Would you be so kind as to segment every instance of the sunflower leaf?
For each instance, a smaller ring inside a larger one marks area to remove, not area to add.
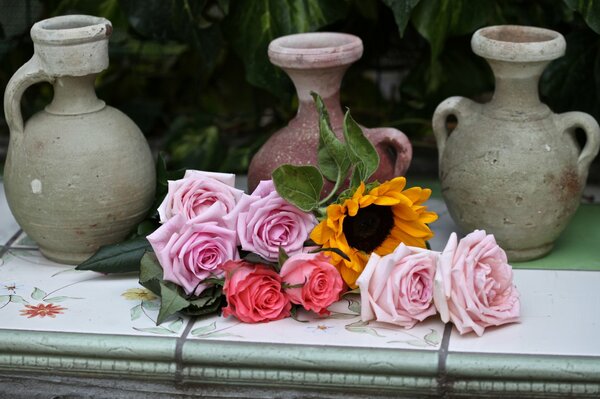
[[[318,248],[314,250],[309,253],[329,252],[333,252],[335,253],[344,259],[348,261],[351,261],[351,259],[342,251],[338,248]]]
[[[320,194],[323,186],[323,178],[320,171],[315,166],[297,166],[284,164],[273,171],[272,175],[275,187],[280,196],[303,211],[309,212],[318,207],[319,205]]]
[[[313,92],[312,93],[319,115],[319,130],[318,165],[321,172],[325,178],[333,182],[345,179],[349,171],[351,165],[349,157],[344,143],[338,139],[331,126],[327,109],[321,97],[317,93]]]
[[[351,116],[349,111],[347,111],[344,118],[343,127],[346,144],[347,153],[352,163],[356,165],[351,182],[353,188],[358,187],[353,183],[362,181],[366,182],[371,175],[377,170],[380,161],[378,153],[370,141],[364,135],[360,127]]]

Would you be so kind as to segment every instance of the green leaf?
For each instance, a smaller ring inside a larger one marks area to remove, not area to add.
[[[44,299],[43,298],[48,294],[46,292],[36,287],[35,287],[31,295],[31,298],[39,301]]]
[[[133,329],[138,331],[145,332],[154,333],[152,334],[169,335],[174,333],[170,330],[164,327],[155,327],[143,328],[133,327]]]
[[[141,302],[141,306],[145,309],[150,310],[156,310],[160,309],[160,302],[156,300],[152,300],[148,301],[149,300],[145,300]]]
[[[289,258],[289,255],[288,255],[283,247],[279,247],[278,262],[278,270],[275,271],[279,272],[280,271],[284,264]]]
[[[60,296],[55,296],[57,297],[53,297],[45,299],[44,298],[44,302],[51,303],[56,303],[63,302],[67,300],[76,299],[84,299],[80,297]]]
[[[319,128],[318,165],[319,169],[325,178],[333,182],[345,179],[350,167],[350,159],[347,153],[345,144],[339,140],[331,127],[327,110],[322,99],[318,94],[313,92],[312,95],[314,99],[319,116]]]
[[[588,26],[597,33],[600,34],[600,0],[564,0],[568,7],[573,10],[579,12],[583,17]]]
[[[361,333],[367,334],[379,337],[383,337],[383,336],[379,334],[376,330],[370,327],[367,327],[369,323],[370,322],[358,321],[353,323],[352,323],[345,326],[345,329],[350,332]]]
[[[28,304],[29,302],[20,296],[18,295],[10,295],[10,302],[22,304]]]
[[[347,291],[341,295],[344,297],[348,295],[353,295],[360,294],[360,288],[355,288],[355,289]]]
[[[323,177],[317,168],[313,166],[296,166],[288,164],[280,166],[272,172],[272,176],[275,187],[280,196],[303,211],[308,212],[318,207],[319,203],[320,195],[323,185]]]
[[[348,110],[345,115],[343,124],[347,150],[349,156],[352,163],[356,165],[355,173],[360,181],[366,182],[371,175],[376,171],[379,165],[379,156],[376,150],[370,141],[365,137],[363,132],[359,125],[352,118]],[[352,184],[353,189],[357,187],[357,185]]]
[[[292,91],[292,86],[280,69],[273,66],[268,60],[267,49],[270,42],[277,37],[297,33],[315,31],[337,20],[344,18],[348,10],[347,2],[338,0],[237,0],[230,3],[229,15],[225,21],[225,32],[234,50],[244,63],[247,81],[254,85],[267,90],[283,99],[289,98]]]
[[[142,313],[142,305],[140,304],[135,306],[130,309],[130,316],[131,322],[140,318]]]
[[[190,306],[184,309],[183,312],[188,315],[196,316],[208,314],[212,313],[219,309],[222,303],[223,298],[221,286],[214,286],[204,290],[199,297],[189,301]]]
[[[437,330],[431,329],[430,328],[430,333],[429,333],[423,337],[426,343],[432,346],[436,346],[440,343],[441,339],[440,335]]]
[[[360,301],[353,300],[351,299],[347,299],[349,303],[348,306],[348,310],[359,315],[361,314],[361,305]]]
[[[335,312],[331,312],[331,314],[326,318],[333,319],[352,319],[357,317],[360,315],[354,314],[343,313]]]
[[[335,253],[344,259],[350,261],[350,258],[343,251],[338,248],[318,248],[311,251],[310,252],[310,253],[329,252],[333,252]]]
[[[117,273],[134,272],[140,270],[140,261],[145,252],[151,249],[150,243],[143,236],[120,243],[104,246],[99,249],[94,255],[76,267],[76,270],[90,270],[103,273]]]
[[[178,333],[183,326],[184,321],[183,320],[182,318],[178,318],[178,319],[170,323],[168,327],[173,333]]]
[[[193,329],[191,332],[192,337],[193,336],[202,336],[206,334],[215,330],[216,328],[216,322],[212,322],[211,324]]]
[[[150,291],[159,296],[161,295],[161,291],[159,282],[162,281],[163,274],[163,270],[156,256],[153,252],[146,252],[143,256],[140,262],[140,272],[139,283]]]
[[[414,8],[419,2],[421,0],[383,0],[383,3],[391,9],[394,15],[397,27],[401,37],[402,37],[405,29],[410,19],[411,13]]]
[[[161,300],[161,305],[157,320],[157,325],[162,324],[165,319],[190,305],[189,301],[181,296],[178,289],[173,284],[169,284],[161,281],[160,283],[161,294],[160,292]]]

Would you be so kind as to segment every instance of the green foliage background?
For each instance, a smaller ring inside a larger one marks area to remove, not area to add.
[[[322,30],[346,32],[361,36],[365,47],[364,57],[347,72],[342,91],[342,104],[351,108],[354,119],[367,126],[394,126],[406,132],[418,151],[434,151],[435,145],[431,132],[430,119],[436,105],[448,96],[459,95],[485,101],[493,90],[493,77],[485,62],[473,54],[470,48],[470,36],[479,27],[498,24],[532,25],[554,29],[565,35],[568,45],[566,56],[552,63],[545,73],[540,86],[543,99],[556,112],[575,110],[587,112],[600,119],[600,1],[587,0],[141,0],[0,0],[0,86],[5,87],[10,77],[34,52],[28,30],[35,21],[56,15],[80,13],[104,16],[112,21],[114,29],[110,47],[111,67],[98,78],[97,89],[99,97],[130,115],[139,125],[155,148],[167,151],[171,168],[186,167],[244,173],[253,154],[272,132],[285,124],[295,114],[296,101],[290,80],[269,62],[266,49],[272,39],[285,34]],[[43,108],[52,98],[51,86],[43,83],[28,90],[21,105],[26,116]],[[8,130],[3,118],[0,122],[0,146],[7,144]]]

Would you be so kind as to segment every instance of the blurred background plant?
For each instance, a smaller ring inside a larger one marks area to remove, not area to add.
[[[28,30],[34,22],[51,16],[79,13],[103,16],[112,21],[114,29],[110,44],[110,68],[98,77],[97,94],[108,103],[122,110],[135,120],[155,149],[165,151],[171,168],[191,168],[244,173],[252,155],[269,136],[293,117],[297,103],[291,83],[283,73],[269,63],[266,50],[269,42],[276,37],[293,33],[322,30],[346,32],[361,36],[365,49],[363,57],[346,74],[342,91],[342,104],[351,109],[354,117],[365,126],[394,126],[408,134],[415,148],[416,157],[411,173],[436,173],[435,141],[431,133],[430,117],[438,103],[453,94],[487,102],[493,90],[493,77],[486,63],[470,50],[470,36],[479,27],[498,24],[532,25],[554,29],[564,34],[568,44],[566,56],[552,63],[543,75],[540,86],[542,98],[555,112],[575,110],[588,112],[600,120],[600,0],[201,0],[0,0],[0,86],[5,87],[12,74],[34,53]],[[43,108],[52,98],[52,86],[41,83],[29,89],[21,102],[25,118]],[[8,142],[8,129],[3,118],[0,122],[0,158],[5,155]],[[597,160],[590,177],[598,180]]]

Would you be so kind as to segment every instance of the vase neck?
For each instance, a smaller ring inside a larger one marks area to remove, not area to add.
[[[502,109],[520,111],[547,107],[541,103],[539,96],[539,79],[548,62],[511,62],[492,60],[488,60],[495,77],[495,89],[493,98],[490,104]]]
[[[321,69],[298,69],[286,68],[284,69],[293,82],[299,99],[299,105],[296,119],[302,119],[313,120],[316,113],[316,107],[310,92],[318,93],[322,98],[327,108],[332,126],[341,126],[341,122],[343,118],[343,114],[340,102],[340,89],[343,76],[349,65],[342,65],[344,66]]]
[[[52,114],[61,115],[74,115],[95,112],[104,108],[105,102],[97,98],[94,85],[96,76],[95,74],[78,77],[57,77],[53,84],[54,90],[54,96],[52,102],[46,107],[46,111]]]

